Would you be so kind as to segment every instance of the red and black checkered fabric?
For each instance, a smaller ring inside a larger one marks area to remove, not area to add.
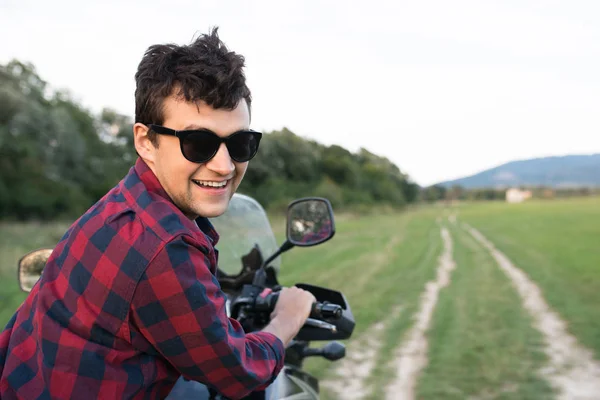
[[[283,366],[284,344],[272,334],[261,332],[246,334],[238,322],[227,317],[224,295],[216,278],[217,253],[214,249],[218,236],[207,219],[189,220],[171,201],[153,173],[139,158],[126,177],[71,226],[54,250],[40,280],[0,335],[0,398],[6,400],[19,398],[30,399],[165,398],[180,375],[206,384],[233,400],[270,384]]]

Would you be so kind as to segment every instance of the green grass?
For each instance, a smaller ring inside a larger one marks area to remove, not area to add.
[[[501,203],[466,205],[459,208],[459,220],[465,221],[479,230],[503,252],[541,288],[544,297],[549,304],[568,324],[569,331],[577,337],[580,342],[594,351],[596,359],[600,359],[600,256],[600,197],[548,201],[535,201],[518,204]]]
[[[376,322],[384,320],[388,323],[384,333],[382,346],[378,354],[377,365],[368,382],[373,387],[373,398],[380,398],[382,385],[393,377],[393,372],[384,366],[393,356],[393,350],[402,339],[402,334],[412,325],[412,316],[417,309],[421,292],[426,282],[434,277],[437,260],[441,250],[441,240],[438,227],[435,220],[440,211],[434,208],[423,211],[400,214],[392,214],[355,218],[344,216],[338,219],[336,235],[331,241],[313,248],[295,249],[284,255],[280,277],[283,284],[291,285],[298,282],[307,282],[342,291],[348,299],[357,322],[353,337],[345,343],[349,345]],[[307,370],[319,377],[327,376],[336,363],[318,359],[306,359]],[[401,305],[402,311],[395,320],[389,321],[390,310]],[[323,398],[333,398],[332,394],[325,392]],[[323,343],[313,343],[317,347]]]
[[[456,267],[451,276],[451,285],[441,290],[428,335],[429,345],[429,362],[418,383],[417,399],[464,399],[469,397],[503,399],[546,399],[551,393],[550,388],[537,374],[546,356],[540,351],[541,335],[531,327],[531,320],[521,306],[519,297],[506,276],[502,273],[489,253],[465,231],[452,226],[451,231]]]

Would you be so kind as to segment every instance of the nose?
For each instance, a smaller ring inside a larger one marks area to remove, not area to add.
[[[234,171],[235,167],[234,163],[230,156],[227,148],[225,143],[221,143],[219,149],[214,157],[206,163],[206,167],[212,171],[224,176],[230,175]]]

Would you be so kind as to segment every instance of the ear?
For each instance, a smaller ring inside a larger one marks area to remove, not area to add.
[[[149,165],[154,164],[156,148],[149,138],[148,133],[149,128],[145,125],[141,123],[135,123],[133,127],[134,143],[135,148],[140,157]]]

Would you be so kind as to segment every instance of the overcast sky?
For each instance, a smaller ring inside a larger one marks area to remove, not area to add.
[[[299,135],[327,144],[338,144],[354,152],[361,147],[389,158],[421,185],[472,174],[507,161],[549,155],[600,153],[600,1],[443,1],[276,1],[124,0],[94,1],[0,0],[0,64],[15,58],[35,64],[39,74],[55,88],[68,88],[85,107],[98,113],[104,105],[134,116],[134,74],[143,52],[152,44],[173,42],[186,45],[197,34],[219,25],[221,37],[231,49],[246,56],[248,81],[253,93],[253,128],[267,131],[287,127]]]

